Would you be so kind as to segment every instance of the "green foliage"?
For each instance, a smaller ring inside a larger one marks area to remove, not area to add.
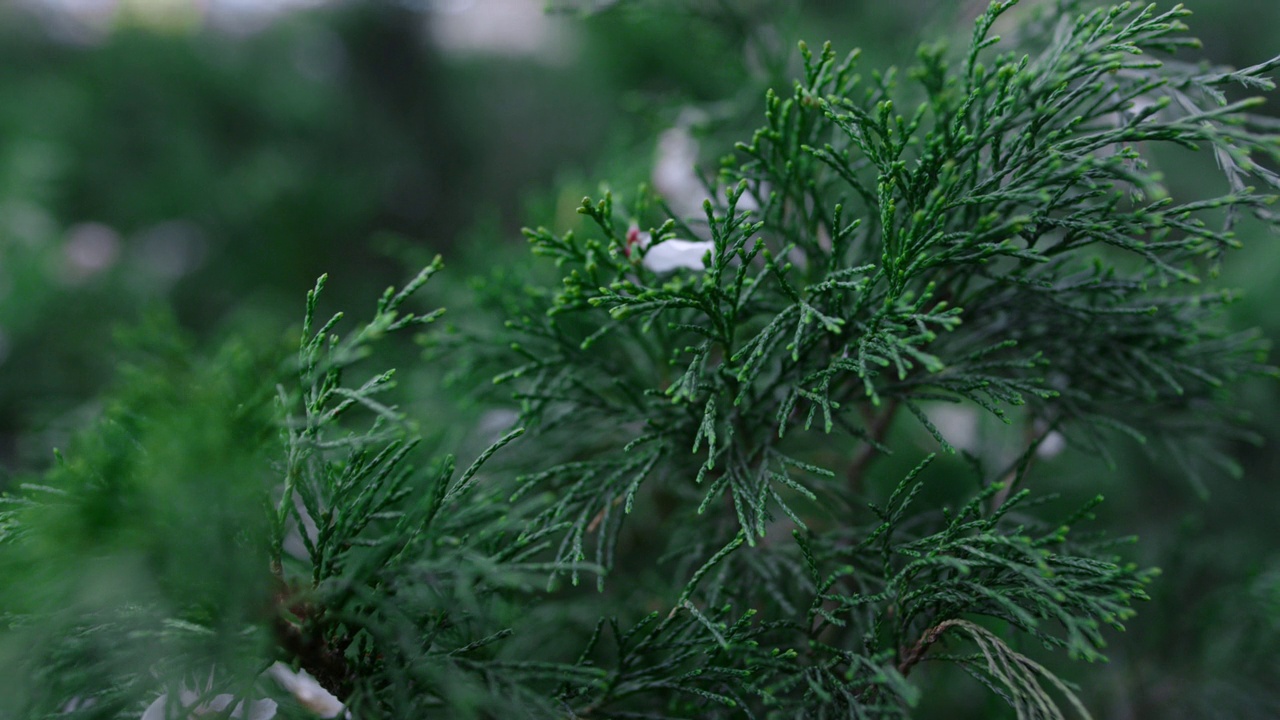
[[[481,487],[480,465],[495,451],[520,434],[508,433],[458,477],[449,458],[424,471],[410,465],[416,438],[401,412],[377,399],[392,387],[391,371],[375,374],[355,388],[343,385],[342,375],[370,352],[370,344],[386,333],[433,322],[440,311],[424,315],[400,312],[401,305],[441,266],[437,260],[400,291],[387,290],[372,321],[345,341],[330,333],[342,317],[339,313],[316,329],[314,312],[324,277],[309,295],[299,357],[301,397],[281,396],[287,407],[299,405],[302,414],[287,421],[285,485],[276,507],[276,572],[281,613],[274,625],[279,643],[326,686],[348,698],[356,711],[387,717],[428,716],[443,704],[481,714],[545,703],[525,688],[522,679],[575,671],[549,664],[491,661],[485,648],[511,632],[495,626],[486,607],[494,594],[527,595],[550,568],[536,558],[538,538],[514,538],[519,521],[492,491]],[[306,550],[297,559],[281,549],[291,531]],[[340,420],[362,411],[373,419],[357,432]],[[495,683],[482,692],[477,686],[483,679]]]
[[[1244,437],[1229,408],[1229,388],[1247,375],[1271,375],[1259,337],[1223,330],[1224,291],[1206,290],[1245,217],[1272,224],[1280,141],[1249,99],[1231,100],[1230,85],[1268,91],[1280,58],[1239,71],[1186,65],[1165,56],[1193,44],[1181,22],[1187,11],[1058,0],[1015,18],[1014,3],[998,0],[980,17],[967,49],[925,46],[903,84],[895,71],[858,73],[858,55],[802,49],[803,73],[790,92],[766,95],[765,124],[723,161],[698,218],[682,217],[644,188],[626,209],[609,193],[580,207],[593,229],[579,233],[528,230],[534,254],[555,260],[558,284],[482,288],[505,325],[491,334],[462,334],[454,359],[477,374],[501,365],[496,384],[519,402],[521,429],[497,432],[465,471],[420,449],[431,434],[404,410],[393,372],[367,367],[384,337],[430,326],[441,314],[407,309],[441,262],[380,297],[371,321],[340,337],[341,312],[321,322],[323,276],[309,294],[296,352],[232,341],[206,359],[159,327],[144,362],[125,372],[100,421],[70,446],[65,461],[0,502],[0,577],[27,579],[0,589],[0,717],[137,717],[159,694],[277,700],[283,717],[310,717],[303,697],[268,681],[277,663],[307,671],[359,717],[900,718],[926,706],[932,678],[954,667],[1020,718],[1088,717],[1085,688],[1063,679],[1063,659],[1099,661],[1157,574],[1122,557],[1132,539],[1081,531],[1102,498],[1079,506],[1031,487],[1037,449],[1053,432],[1102,455],[1134,438],[1200,472],[1222,438]],[[945,453],[957,452],[936,411],[952,404],[990,414],[1019,447],[997,467],[970,455],[970,471],[917,454],[906,434],[916,427]],[[1185,150],[1212,156],[1222,188],[1204,197],[1176,198],[1153,166]]]
[[[551,488],[556,499],[543,516],[569,522],[557,558],[614,565],[624,517],[646,492],[666,497],[661,523],[698,535],[681,550],[697,556],[741,533],[740,554],[792,524],[818,548],[866,548],[863,538],[844,536],[865,489],[867,469],[896,414],[905,408],[949,451],[953,448],[927,415],[930,402],[965,403],[1027,428],[1026,450],[1010,467],[982,471],[982,494],[968,505],[975,517],[959,541],[956,526],[922,512],[915,521],[928,530],[901,551],[918,562],[904,578],[887,558],[839,607],[885,606],[841,621],[839,648],[861,638],[887,636],[845,667],[850,676],[885,674],[885,652],[898,661],[935,628],[965,615],[989,615],[1081,658],[1100,658],[1098,624],[1118,622],[1149,576],[1093,547],[1070,544],[1065,530],[1027,539],[1022,523],[1001,524],[1009,488],[1022,481],[1038,444],[1055,429],[1088,449],[1108,454],[1117,434],[1163,440],[1170,452],[1233,431],[1221,389],[1244,375],[1269,372],[1258,337],[1225,333],[1214,318],[1228,294],[1198,289],[1235,241],[1233,225],[1246,212],[1270,223],[1279,146],[1267,120],[1249,114],[1257,100],[1228,101],[1222,88],[1231,82],[1262,90],[1280,59],[1239,71],[1200,68],[1150,58],[1195,43],[1183,34],[1185,10],[1122,6],[1074,14],[1077,4],[1063,2],[1018,26],[1017,49],[992,56],[990,30],[1014,3],[993,3],[957,64],[943,47],[924,47],[905,91],[892,73],[856,74],[857,57],[804,51],[805,74],[789,98],[769,94],[765,125],[720,170],[723,203],[707,202],[705,220],[666,216],[645,195],[623,213],[610,195],[582,206],[603,237],[529,232],[535,252],[556,259],[565,283],[544,309],[527,307],[510,324],[523,336],[514,347],[527,361],[499,379],[519,381],[525,420],[566,458],[562,464],[526,477],[526,488]],[[1212,153],[1225,179],[1220,195],[1180,200],[1170,197],[1149,159],[1163,145]],[[746,592],[741,606],[784,611],[797,575],[746,564],[728,576]],[[714,244],[702,269],[654,272],[642,256],[678,236],[707,238]],[[638,252],[624,229],[628,222],[654,222],[652,245]],[[780,647],[813,646],[819,626],[785,641]],[[821,692],[795,701],[812,712],[831,696]],[[1017,684],[1003,681],[1014,707],[1025,708]],[[1067,543],[1052,563],[1037,554],[1054,543]],[[831,593],[814,569],[814,593]]]
[[[191,350],[165,341],[176,332],[170,325],[145,334],[158,340],[144,364],[125,372],[111,409],[48,476],[3,501],[4,575],[28,580],[4,590],[5,630],[0,650],[6,661],[4,717],[58,716],[74,697],[94,717],[136,716],[164,687],[243,697],[285,694],[257,676],[275,659],[296,662],[364,714],[403,717],[474,703],[477,714],[539,705],[520,679],[579,672],[549,664],[491,661],[483,649],[510,631],[490,627],[492,595],[528,595],[551,567],[536,559],[537,539],[515,540],[517,521],[500,500],[478,487],[484,459],[520,433],[510,433],[458,476],[450,458],[421,469],[411,465],[418,434],[395,407],[379,400],[393,385],[391,372],[377,373],[355,387],[342,383],[384,335],[428,324],[440,314],[405,312],[401,306],[441,267],[438,260],[399,291],[387,290],[372,320],[346,340],[333,333],[342,313],[315,328],[315,311],[324,277],[309,296],[297,362],[286,363],[282,352],[258,358],[234,342],[206,361],[191,360]],[[478,687],[484,677],[494,678],[510,692]],[[294,702],[291,715],[308,718]]]
[[[95,427],[78,438],[47,476],[21,486],[21,494],[0,499],[5,518],[0,573],[23,581],[6,583],[2,593],[5,633],[0,649],[7,667],[0,713],[8,717],[37,717],[54,712],[72,697],[101,694],[101,707],[122,710],[147,684],[146,668],[177,674],[189,669],[176,663],[237,665],[265,642],[261,632],[246,632],[262,620],[269,526],[262,511],[263,490],[272,481],[267,452],[276,427],[270,388],[260,380],[274,369],[273,349],[255,350],[235,341],[211,357],[195,361],[172,323],[161,323],[142,334],[141,360],[123,370],[118,389]]]

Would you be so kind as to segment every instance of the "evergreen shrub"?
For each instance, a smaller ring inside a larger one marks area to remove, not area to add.
[[[1105,455],[1127,440],[1184,460],[1189,475],[1210,483],[1221,440],[1248,434],[1231,409],[1231,387],[1245,375],[1274,375],[1257,334],[1228,332],[1220,310],[1233,296],[1212,282],[1247,217],[1274,225],[1280,138],[1248,92],[1269,91],[1280,57],[1239,71],[1185,62],[1187,9],[1063,0],[1028,4],[997,0],[979,17],[967,48],[925,45],[908,72],[863,70],[858,55],[801,47],[803,75],[765,98],[763,125],[707,178],[702,215],[687,218],[651,190],[583,200],[589,231],[528,230],[533,253],[554,262],[557,282],[478,286],[488,318],[452,335],[429,327],[440,313],[411,311],[414,293],[441,267],[438,261],[378,301],[372,319],[352,331],[318,313],[325,278],[310,292],[296,349],[239,340],[202,355],[165,324],[138,332],[140,349],[92,427],[0,504],[0,717],[717,718],[912,717],[951,667],[966,672],[965,692],[999,699],[1016,718],[1088,717],[1088,687],[1064,680],[1065,659],[1096,661],[1153,586],[1158,571],[1133,564],[1129,539],[1091,522],[1100,497],[1076,506],[1036,488],[1050,441]],[[464,469],[422,448],[425,432],[377,360],[386,336],[423,331],[439,369],[473,381],[501,429]],[[1004,429],[1005,457],[957,450],[941,417],[949,406],[977,410]],[[1157,167],[1188,151],[1219,172],[1220,193],[1175,197]],[[931,437],[935,453],[919,452],[912,427]]]

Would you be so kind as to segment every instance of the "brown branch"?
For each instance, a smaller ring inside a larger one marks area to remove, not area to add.
[[[943,632],[959,621],[948,620],[928,629],[909,651],[901,654],[902,658],[898,664],[897,669],[904,678],[909,674],[912,668],[922,660],[932,646],[940,639]]]
[[[900,405],[898,398],[891,398],[881,412],[877,415],[868,410],[864,415],[864,419],[867,425],[868,440],[855,457],[846,474],[849,487],[855,493],[860,491],[864,474],[871,463],[879,453],[875,445],[882,443],[895,416]]]
[[[594,533],[602,523],[609,508],[621,505],[625,497],[619,496],[609,503],[602,507],[589,523],[586,529],[586,534]]]
[[[271,628],[280,646],[287,654],[297,658],[302,667],[325,686],[346,694],[351,693],[351,671],[345,657],[345,652],[354,636],[349,636],[334,644],[326,640],[321,619],[323,610],[307,600],[296,588],[292,587],[277,575],[272,599],[274,606],[271,613]],[[279,562],[272,562],[273,575],[279,572]]]

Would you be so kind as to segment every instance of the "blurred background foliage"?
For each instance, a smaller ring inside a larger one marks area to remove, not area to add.
[[[650,178],[663,130],[692,127],[704,170],[760,122],[763,90],[790,84],[798,39],[863,49],[866,68],[908,63],[919,41],[967,34],[967,23],[986,3],[935,0],[563,1],[548,15],[539,0],[369,0],[360,2],[187,0],[11,0],[0,5],[0,489],[52,464],[51,450],[103,410],[98,399],[122,354],[118,331],[169,315],[196,346],[227,337],[277,338],[301,316],[301,296],[321,272],[331,273],[331,308],[361,308],[438,252],[450,266],[422,303],[447,306],[454,323],[474,322],[473,289],[500,292],[542,271],[527,260],[520,226],[576,227],[579,199],[607,182],[624,193]],[[1100,718],[1236,717],[1280,715],[1274,680],[1280,673],[1280,540],[1273,515],[1280,506],[1280,393],[1274,381],[1258,381],[1236,396],[1263,442],[1233,448],[1242,472],[1204,478],[1207,495],[1165,459],[1129,446],[1115,468],[1071,450],[1040,465],[1033,481],[1076,499],[1105,494],[1105,525],[1141,536],[1132,559],[1165,570],[1129,632],[1114,638],[1111,663],[1084,692]],[[416,418],[447,450],[488,440],[483,401],[473,388],[442,383],[452,368],[420,362],[409,345],[398,362]],[[1194,27],[1211,62],[1244,67],[1280,53],[1280,2],[1205,0],[1192,4]],[[1244,293],[1231,308],[1230,323],[1280,338],[1280,256],[1273,237],[1247,225],[1240,233],[1246,247],[1228,260],[1222,279]],[[990,696],[964,677],[936,677],[921,717],[988,717]],[[1170,187],[1191,188],[1204,174],[1171,165]],[[915,460],[906,457],[882,464],[884,478],[898,478]],[[964,459],[952,458],[950,472],[966,473]]]

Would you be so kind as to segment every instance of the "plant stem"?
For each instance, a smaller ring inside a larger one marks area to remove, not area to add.
[[[861,491],[863,483],[863,477],[872,460],[879,454],[876,445],[881,444],[900,406],[898,398],[891,398],[882,411],[878,414],[867,413],[867,426],[868,440],[855,457],[848,470],[846,475],[850,491],[856,494]]]

